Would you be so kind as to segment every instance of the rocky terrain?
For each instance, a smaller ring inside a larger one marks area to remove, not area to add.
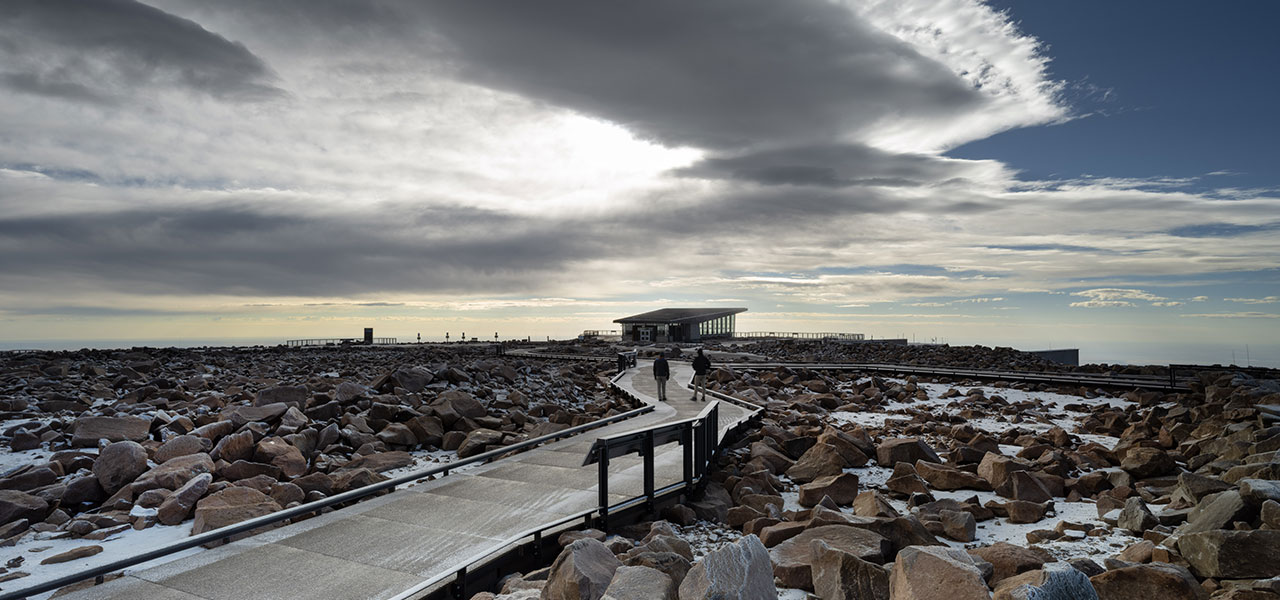
[[[1280,383],[1227,372],[1202,374],[1189,393],[1097,390],[960,381],[880,378],[802,370],[746,370],[714,372],[713,387],[767,407],[761,424],[728,448],[699,499],[664,510],[663,520],[613,532],[577,532],[561,538],[565,548],[551,567],[507,579],[499,590],[478,594],[475,600],[526,598],[596,600],[600,598],[759,599],[812,596],[824,599],[966,600],[971,599],[1280,599],[1280,421],[1271,405],[1280,404]]]
[[[46,566],[101,553],[105,542],[181,524],[181,535],[192,535],[385,480],[387,475],[429,467],[431,462],[464,458],[627,410],[631,406],[607,394],[607,366],[494,356],[489,347],[410,346],[395,348],[138,349],[123,351],[0,353],[0,549],[13,548],[0,572],[0,583],[57,567]],[[39,551],[50,548],[69,548],[49,556]]]

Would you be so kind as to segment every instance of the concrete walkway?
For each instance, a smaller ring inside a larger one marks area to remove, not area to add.
[[[513,535],[597,507],[597,466],[580,466],[595,438],[695,416],[706,404],[689,400],[690,364],[671,361],[672,377],[667,387],[669,402],[658,404],[650,361],[630,370],[618,383],[655,407],[653,412],[540,448],[365,501],[343,509],[137,572],[63,597],[71,600],[136,598],[206,600],[317,598],[359,599],[392,597],[437,574],[454,572],[471,558],[501,547]],[[609,491],[613,503],[643,494],[642,467],[639,457],[633,455],[612,460]],[[681,480],[683,452],[676,443],[658,448],[655,458],[658,488]],[[745,415],[743,408],[721,403],[721,429]]]

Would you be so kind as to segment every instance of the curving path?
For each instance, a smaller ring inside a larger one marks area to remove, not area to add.
[[[68,600],[106,599],[223,600],[305,598],[388,599],[434,576],[454,572],[474,558],[505,546],[511,537],[544,524],[554,523],[597,506],[597,466],[580,466],[595,438],[695,416],[706,404],[691,401],[683,384],[693,377],[690,364],[672,361],[668,403],[658,403],[650,362],[644,361],[624,375],[618,384],[656,408],[650,413],[519,454],[375,498],[301,522],[130,573],[118,579],[64,596]],[[633,455],[611,460],[609,489],[614,503],[643,494],[641,459]],[[673,444],[658,448],[655,459],[658,488],[681,480],[683,451]],[[723,401],[720,407],[720,430],[747,414],[744,409]]]

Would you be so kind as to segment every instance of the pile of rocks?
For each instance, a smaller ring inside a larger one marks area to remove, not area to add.
[[[0,359],[0,406],[5,422],[0,437],[10,454],[32,457],[30,462],[0,473],[0,544],[12,544],[25,537],[101,540],[131,528],[177,524],[193,518],[192,535],[387,479],[382,472],[413,465],[428,451],[440,460],[470,456],[628,410],[629,404],[608,394],[606,375],[590,363],[570,364],[431,347],[294,350],[278,348],[247,349],[95,351],[7,355]]]
[[[678,525],[703,520],[727,523],[745,536],[692,564],[661,522],[634,542],[623,536],[571,544],[549,570],[509,580],[498,598],[681,598],[775,598],[777,591],[751,574],[770,568],[775,587],[805,590],[823,599],[1012,599],[1043,598],[1280,599],[1280,429],[1269,405],[1280,404],[1279,385],[1229,373],[1207,374],[1185,395],[1129,391],[1123,401],[1085,402],[1099,391],[1060,389],[1081,394],[1075,427],[1020,428],[1017,423],[1041,423],[1052,408],[1032,400],[1013,404],[994,394],[948,389],[954,409],[937,416],[922,410],[873,428],[841,423],[830,415],[840,411],[868,411],[928,395],[921,382],[778,370],[746,373],[716,372],[714,387],[766,405],[763,423],[726,451],[698,499],[669,509],[662,516]],[[1026,532],[1026,543],[983,542],[978,527],[1041,522],[1067,504],[1096,508],[1096,523],[1063,521]],[[973,428],[969,419],[1003,417],[1010,427],[1000,434]],[[858,473],[893,469],[885,480],[862,481]],[[1088,539],[1110,542],[1088,546]]]

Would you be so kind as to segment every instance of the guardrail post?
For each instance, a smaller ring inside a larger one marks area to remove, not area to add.
[[[683,478],[687,490],[692,487],[694,479],[694,428],[692,424],[687,423],[682,426],[681,435],[681,443],[683,447]]]
[[[598,492],[601,526],[601,530],[608,531],[608,513],[609,509],[608,486],[608,473],[609,457],[608,444],[607,440],[596,440],[600,444],[601,453],[599,461],[598,478]]]
[[[451,586],[451,591],[454,597],[460,600],[466,600],[466,582],[467,570],[465,566],[457,572],[455,581]]]
[[[696,478],[700,480],[705,473],[705,469],[707,457],[707,439],[705,431],[707,421],[704,417],[699,423],[694,424],[694,437],[696,437],[694,463],[694,473]]]
[[[646,431],[644,440],[643,455],[644,475],[643,479],[647,510],[652,513],[654,509],[655,469],[655,443],[653,429]]]

